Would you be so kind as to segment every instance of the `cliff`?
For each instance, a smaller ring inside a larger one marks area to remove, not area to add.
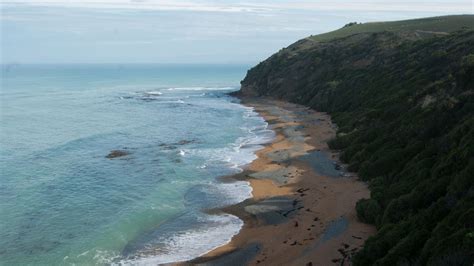
[[[474,258],[474,15],[464,15],[382,23],[350,24],[340,30],[303,39],[278,52],[248,71],[247,75],[241,83],[241,95],[272,97],[305,105],[320,111],[328,111],[339,127],[338,136],[330,143],[332,148],[342,150],[342,159],[368,183],[371,190],[371,198],[359,201],[356,207],[360,219],[377,226],[378,234],[369,239],[353,261],[355,265],[472,265]]]

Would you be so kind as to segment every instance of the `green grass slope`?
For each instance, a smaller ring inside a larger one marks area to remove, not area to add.
[[[309,37],[309,39],[316,41],[329,41],[336,38],[346,37],[353,34],[364,33],[370,33],[386,31],[398,32],[407,31],[414,31],[420,34],[426,33],[441,34],[449,33],[463,29],[474,29],[474,15],[454,15],[452,16],[433,17],[427,18],[417,19],[388,22],[374,22],[354,25],[342,28],[331,32]]]
[[[386,25],[403,27],[404,31],[388,30],[351,34],[324,42],[302,40],[280,51],[250,70],[242,82],[241,95],[268,96],[306,105],[318,110],[329,112],[339,127],[337,138],[330,143],[332,148],[342,150],[342,159],[349,164],[350,170],[358,172],[361,179],[368,181],[372,198],[359,201],[356,208],[360,219],[377,226],[378,233],[369,239],[353,259],[355,265],[472,265],[474,261],[474,31],[467,29],[459,21],[472,20],[474,16],[452,16],[441,18],[411,20],[417,23],[423,21],[426,30],[449,30],[449,34],[420,35],[415,23],[391,22]]]

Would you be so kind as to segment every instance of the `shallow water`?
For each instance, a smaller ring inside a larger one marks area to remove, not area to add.
[[[303,160],[307,161],[314,170],[316,172],[319,174],[330,177],[339,177],[343,176],[343,172],[337,162],[330,158],[330,155],[327,153],[319,151],[313,151],[301,157]]]
[[[2,66],[0,162],[0,264],[14,265],[37,264],[50,264],[163,263],[190,259],[226,242],[241,228],[243,222],[231,215],[207,215],[200,210],[240,202],[251,195],[251,189],[246,182],[220,183],[216,177],[237,172],[255,158],[254,152],[273,137],[265,121],[250,108],[244,107],[226,93],[236,89],[248,66],[165,65],[101,65],[21,66]],[[125,150],[128,155],[112,159],[105,158],[113,150]]]

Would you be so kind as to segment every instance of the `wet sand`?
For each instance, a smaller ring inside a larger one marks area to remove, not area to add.
[[[227,178],[249,181],[253,189],[253,197],[239,204],[215,211],[223,211],[239,216],[244,222],[244,226],[238,235],[234,236],[231,242],[189,262],[181,263],[185,265],[339,265],[350,265],[350,256],[359,249],[367,238],[375,233],[375,227],[359,222],[356,215],[355,204],[360,198],[368,198],[370,194],[366,184],[360,182],[355,174],[344,172],[344,166],[338,161],[338,153],[330,150],[326,142],[335,136],[336,128],[327,114],[313,111],[303,106],[267,99],[243,99],[242,104],[253,107],[264,117],[276,134],[275,140],[257,153],[258,158],[253,162],[240,174]]]

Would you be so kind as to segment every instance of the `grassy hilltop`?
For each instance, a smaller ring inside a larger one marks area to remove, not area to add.
[[[452,16],[433,17],[427,18],[417,19],[388,22],[375,22],[359,24],[344,27],[340,29],[331,32],[309,37],[308,38],[315,41],[330,41],[331,39],[338,38],[360,33],[369,33],[385,31],[393,32],[412,31],[421,34],[429,33],[442,35],[448,33],[464,29],[472,29],[474,28],[472,15],[454,15]]]
[[[360,219],[376,225],[378,233],[367,241],[364,247],[353,260],[355,265],[473,265],[474,256],[474,15],[461,15],[392,22],[370,23],[351,25],[335,31],[303,39],[276,53],[250,70],[242,83],[241,95],[268,96],[306,105],[320,111],[328,111],[339,126],[338,137],[330,143],[333,148],[342,150],[342,159],[349,164],[350,170],[357,171],[362,179],[368,182],[371,190],[371,198],[358,202],[356,207]]]

